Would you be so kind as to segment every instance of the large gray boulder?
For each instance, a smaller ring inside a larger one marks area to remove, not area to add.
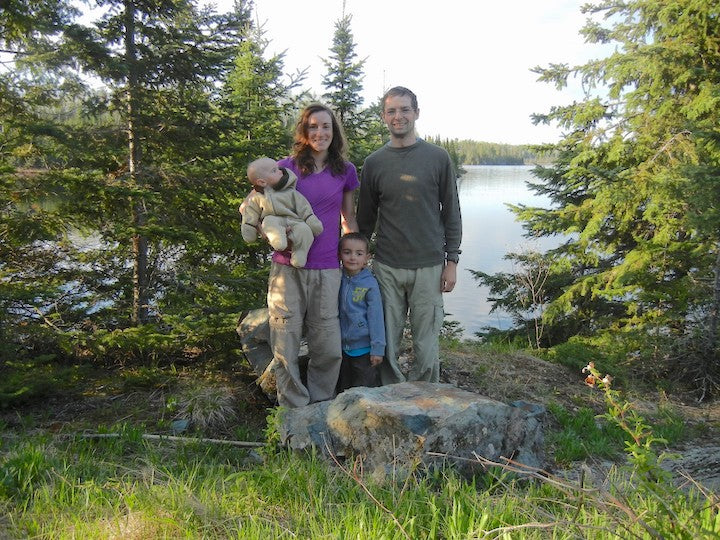
[[[339,458],[362,459],[364,471],[381,480],[388,475],[407,474],[417,466],[433,467],[448,462],[454,462],[465,472],[479,467],[476,455],[498,462],[504,457],[534,467],[541,467],[543,442],[541,421],[544,411],[542,406],[523,403],[508,405],[450,385],[420,382],[408,382],[375,388],[351,388],[332,400],[286,411],[281,424],[280,437],[285,445],[298,450],[315,448],[327,455],[332,454]]]
[[[243,312],[239,320],[236,330],[240,338],[243,353],[257,377],[256,382],[261,389],[272,402],[276,401],[276,383],[272,365],[273,355],[269,344],[270,338],[269,318],[267,308]]]

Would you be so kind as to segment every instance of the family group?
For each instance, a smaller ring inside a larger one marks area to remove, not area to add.
[[[386,385],[411,380],[439,382],[439,339],[444,317],[442,293],[452,291],[456,282],[462,230],[455,171],[447,151],[418,137],[414,128],[420,112],[416,95],[406,87],[388,89],[382,99],[382,118],[389,131],[389,142],[364,159],[360,175],[346,157],[347,150],[342,128],[331,109],[319,103],[304,108],[297,123],[291,156],[278,161],[265,157],[254,160],[246,171],[253,188],[241,206],[243,237],[248,243],[264,237],[273,249],[267,297],[279,406],[292,408],[330,399],[349,387]],[[409,316],[414,358],[409,374],[401,371],[398,362],[403,331]],[[306,335],[310,357],[305,382],[301,377],[298,359],[302,335]],[[368,265],[373,250],[372,271]]]

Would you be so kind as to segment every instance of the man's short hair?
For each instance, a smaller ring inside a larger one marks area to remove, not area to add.
[[[414,111],[418,111],[418,102],[417,97],[412,91],[405,87],[400,86],[396,86],[386,91],[382,98],[382,108],[384,113],[386,100],[390,97],[397,96],[409,96],[411,100],[411,105]]]

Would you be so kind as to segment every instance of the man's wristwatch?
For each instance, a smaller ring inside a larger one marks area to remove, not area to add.
[[[447,253],[446,256],[446,261],[448,262],[452,262],[456,264],[459,262],[459,253]]]

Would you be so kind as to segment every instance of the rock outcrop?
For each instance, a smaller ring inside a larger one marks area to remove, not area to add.
[[[508,405],[450,385],[419,382],[407,382],[375,388],[351,388],[333,400],[286,411],[283,418],[280,434],[283,443],[294,449],[316,448],[324,454],[349,459],[362,459],[364,470],[377,478],[407,473],[418,466],[431,468],[447,462],[454,463],[465,472],[479,468],[478,455],[493,461],[502,461],[503,457],[534,467],[541,467],[543,441],[541,419],[545,409],[541,406],[523,403]]]

